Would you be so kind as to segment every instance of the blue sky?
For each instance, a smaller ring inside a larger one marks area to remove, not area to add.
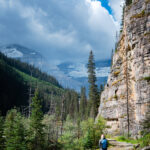
[[[109,59],[111,55],[112,48],[114,47],[115,37],[116,31],[119,30],[119,26],[121,18],[121,13],[122,11],[120,7],[122,0],[81,0],[62,0],[58,1],[54,0],[13,0],[0,0],[0,45],[7,44],[16,43],[36,50],[40,51],[42,55],[46,57],[52,64],[59,64],[67,61],[76,62],[86,62],[88,58],[89,52],[92,49],[94,52],[96,60]]]
[[[110,6],[109,5],[109,0],[98,0],[101,2],[102,6],[106,8],[109,12],[111,14],[112,14],[112,10]]]

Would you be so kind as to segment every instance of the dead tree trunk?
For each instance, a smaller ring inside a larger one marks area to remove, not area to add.
[[[28,116],[29,118],[31,114],[31,110],[32,96],[32,86],[31,82],[32,78],[32,71],[30,67],[30,81],[29,94],[29,109]]]
[[[62,103],[61,114],[61,136],[63,132],[63,128],[64,116],[64,102],[65,100],[63,95],[62,99]]]
[[[129,138],[130,131],[130,127],[129,114],[129,87],[128,82],[129,84],[128,71],[128,62],[127,49],[126,52],[126,91],[127,105],[127,124],[128,138]]]

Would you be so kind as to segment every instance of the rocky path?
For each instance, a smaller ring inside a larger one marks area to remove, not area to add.
[[[115,140],[110,140],[109,138],[109,142],[112,146],[107,149],[110,150],[133,150],[133,146],[135,145],[132,144],[123,142],[119,142]]]

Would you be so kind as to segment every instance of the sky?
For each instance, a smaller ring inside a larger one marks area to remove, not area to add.
[[[57,0],[0,0],[0,45],[9,44],[19,44],[38,51],[45,57],[53,64],[58,64],[69,61],[72,62],[86,62],[88,58],[89,52],[91,50],[93,50],[96,60],[109,59],[111,55],[112,48],[114,47],[116,31],[119,31],[122,9],[122,0]]]

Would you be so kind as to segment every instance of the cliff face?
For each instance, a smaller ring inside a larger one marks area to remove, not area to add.
[[[102,115],[107,121],[108,125],[110,125],[109,133],[116,134],[126,134],[128,125],[127,120],[127,101],[128,99],[129,118],[129,122],[130,132],[133,136],[138,134],[141,128],[140,121],[145,118],[146,110],[147,112],[147,107],[150,103],[150,43],[150,0],[134,0],[134,2],[129,6],[125,8],[124,25],[122,33],[121,33],[117,49],[114,55],[112,69],[110,74],[106,85],[101,97],[99,111],[98,115]]]

